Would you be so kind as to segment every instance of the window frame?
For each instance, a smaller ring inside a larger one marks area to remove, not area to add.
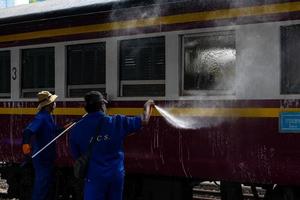
[[[101,40],[99,41],[88,41],[77,43],[67,43],[64,45],[65,49],[65,98],[76,99],[76,98],[80,98],[82,97],[75,96],[71,96],[70,94],[72,89],[99,89],[97,88],[104,89],[104,91],[106,91],[107,83],[107,79],[106,74],[107,68],[106,55],[107,57],[106,46],[106,41]],[[104,65],[105,75],[104,73],[105,83],[103,84],[79,84],[69,85],[68,80],[69,57],[68,54],[68,48],[72,46],[81,46],[94,45],[103,45],[104,51]]]
[[[126,38],[121,37],[118,41],[118,51],[117,49],[118,55],[118,67],[117,65],[118,71],[118,98],[126,98],[124,99],[131,98],[140,98],[153,97],[164,98],[166,95],[166,68],[167,64],[166,45],[166,35],[162,34],[164,35],[152,35],[145,37],[132,37]],[[123,41],[138,40],[148,39],[152,39],[153,38],[163,38],[164,42],[163,44],[164,50],[164,73],[165,79],[149,80],[139,80],[141,79],[133,80],[121,80],[121,70],[122,72],[121,65],[121,44]],[[156,84],[164,85],[164,95],[160,96],[150,95],[145,95],[141,96],[137,95],[133,96],[124,96],[123,91],[123,87],[125,84],[129,86],[132,85],[158,85]]]
[[[55,54],[55,45],[51,46],[45,46],[41,45],[43,46],[34,46],[27,48],[20,48],[19,51],[19,55],[20,59],[19,74],[20,79],[19,88],[20,93],[19,94],[19,98],[24,99],[33,99],[36,97],[30,96],[27,97],[23,95],[27,92],[30,93],[37,93],[41,91],[46,90],[55,93],[55,79],[56,75],[55,64],[56,66],[55,59],[56,59]],[[24,71],[23,64],[23,51],[29,50],[44,49],[48,49],[46,48],[54,50],[53,51],[53,61],[54,79],[54,83],[53,87],[43,87],[29,88],[23,89],[22,80],[23,82],[23,69]]]
[[[9,50],[0,50],[0,54],[1,52],[6,53],[4,52],[8,53],[9,61],[9,76],[8,80],[9,84],[9,92],[7,93],[1,93],[0,91],[0,98],[3,99],[7,99],[11,98],[11,67],[12,63],[11,58],[11,51]]]

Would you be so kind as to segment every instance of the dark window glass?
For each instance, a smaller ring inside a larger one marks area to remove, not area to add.
[[[21,72],[22,70],[21,85],[21,97],[36,97],[36,93],[42,90],[48,90],[54,93],[54,82],[55,78],[54,73],[55,69],[54,68],[54,47],[48,47],[46,48],[26,49],[22,50],[22,67]]]
[[[10,52],[8,51],[0,51],[0,98],[5,98],[10,97],[10,60]]]
[[[184,53],[184,94],[189,95],[198,94],[202,92],[205,94],[227,94],[233,92],[235,79],[235,64],[236,58],[235,39],[234,32],[219,32],[207,33],[200,35],[195,35],[185,36],[183,41]]]
[[[120,46],[120,96],[165,96],[165,41],[164,37],[156,37],[154,38],[148,38],[128,40],[121,41]]]
[[[282,59],[281,68],[281,93],[284,94],[299,94],[300,92],[300,81],[299,77],[300,73],[300,58],[299,54],[300,50],[300,25],[291,25],[293,26],[283,27],[281,29],[281,49],[282,47],[281,54],[281,61]]]
[[[87,44],[73,45],[67,47],[67,88],[69,97],[81,97],[88,91],[93,90],[97,90],[101,92],[105,92],[105,65],[106,67],[105,60],[105,43],[95,43],[91,44]]]
[[[162,96],[161,91],[165,91],[164,90],[165,85],[163,84],[146,84],[142,85],[124,85],[123,90],[124,90],[123,92],[124,96],[132,97],[135,96]]]

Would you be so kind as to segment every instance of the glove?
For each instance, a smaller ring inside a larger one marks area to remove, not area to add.
[[[155,104],[153,100],[151,99],[149,99],[144,105],[144,107],[151,106],[149,107],[153,107]]]
[[[31,153],[31,146],[28,144],[23,144],[22,147],[22,151],[24,155],[27,155]]]
[[[149,99],[144,105],[144,111],[141,117],[142,119],[143,124],[147,124],[149,121],[152,111],[152,107],[155,105],[153,100],[151,99]]]

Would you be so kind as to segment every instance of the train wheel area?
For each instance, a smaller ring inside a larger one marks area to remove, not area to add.
[[[298,187],[285,186],[273,185],[259,185],[239,184],[241,183],[223,181],[219,182],[210,182],[206,181],[200,183],[193,188],[193,199],[204,200],[296,200],[300,199],[300,188]]]
[[[201,182],[189,179],[173,177],[148,176],[140,175],[130,175],[132,174],[126,176],[124,190],[124,200],[209,200],[300,200],[300,188],[298,187],[273,185],[246,185],[234,182],[222,181],[205,181]],[[33,186],[34,174],[32,167],[30,165],[20,168],[20,165],[8,164],[6,165],[1,165],[0,170],[1,175],[0,182],[0,200],[27,200],[31,199],[31,191]],[[64,200],[73,199],[78,200],[83,199],[83,182],[73,177],[72,169],[68,168],[57,168],[56,173],[55,196],[55,200]]]

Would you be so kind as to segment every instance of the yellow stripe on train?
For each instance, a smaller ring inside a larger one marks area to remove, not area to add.
[[[6,42],[20,40],[24,40],[44,38],[50,37],[89,33],[128,29],[135,28],[152,26],[163,25],[167,25],[187,23],[194,22],[201,22],[213,20],[227,19],[250,16],[259,16],[263,15],[276,14],[300,11],[300,2],[287,2],[289,3],[269,4],[271,5],[254,6],[241,8],[221,9],[223,10],[208,11],[192,13],[176,15],[158,17],[145,19],[123,21],[98,24],[63,28],[47,30],[24,33],[6,35],[0,36],[0,42]]]
[[[174,115],[178,116],[187,117],[189,116],[194,117],[237,117],[260,118],[274,118],[279,117],[280,112],[300,112],[300,108],[289,108],[285,109],[281,108],[165,108],[167,112],[169,112]],[[0,108],[0,115],[33,115],[37,112],[36,108]],[[117,114],[130,115],[138,115],[143,112],[143,108],[108,108],[108,114],[113,115]],[[53,115],[84,115],[85,113],[84,108],[56,108]],[[159,112],[155,108],[152,113],[152,116],[161,116]]]

